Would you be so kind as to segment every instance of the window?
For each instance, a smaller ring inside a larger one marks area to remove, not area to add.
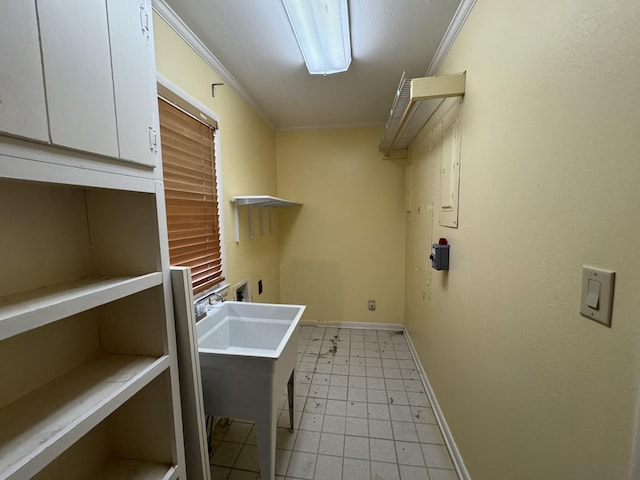
[[[172,265],[187,266],[191,268],[194,295],[204,292],[224,280],[223,272],[216,176],[215,147],[215,128],[199,120],[163,99],[158,99],[159,106],[163,171],[167,215],[170,261]]]

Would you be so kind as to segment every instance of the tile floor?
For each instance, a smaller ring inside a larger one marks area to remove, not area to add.
[[[288,404],[284,393],[278,413],[276,464],[276,478],[282,480],[302,479],[333,480],[458,480],[404,335],[400,332],[382,330],[344,329],[302,326],[299,338],[295,391],[295,432],[289,433]],[[219,421],[214,429],[211,462],[212,480],[259,480],[256,440],[253,424],[240,420],[232,420],[225,428]]]

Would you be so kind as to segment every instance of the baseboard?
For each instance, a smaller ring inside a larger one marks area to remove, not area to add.
[[[403,331],[404,327],[402,324],[388,323],[364,322],[323,322],[312,320],[301,320],[299,325],[308,326],[312,326],[332,328],[368,329],[389,330],[394,330]]]
[[[420,361],[409,333],[407,329],[403,327],[405,337],[407,341],[409,348],[417,367],[428,397],[431,404],[438,424],[443,434],[444,440],[451,455],[454,466],[460,480],[472,480],[464,464],[463,460],[438,402],[434,392],[430,384],[426,373]]]

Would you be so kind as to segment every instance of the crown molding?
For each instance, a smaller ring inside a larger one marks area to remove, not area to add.
[[[247,91],[223,65],[164,0],[152,0],[153,9],[215,72],[219,75],[226,85],[232,88],[262,119],[270,128],[275,129],[275,124],[271,118],[263,111]]]
[[[455,13],[431,62],[424,75],[425,76],[434,76],[437,72],[452,45],[463,26],[471,10],[476,2],[476,0],[462,0]]]

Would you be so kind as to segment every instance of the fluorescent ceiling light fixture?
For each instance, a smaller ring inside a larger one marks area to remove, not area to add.
[[[310,74],[331,74],[347,71],[351,61],[351,49],[347,0],[282,0],[306,64]]]

